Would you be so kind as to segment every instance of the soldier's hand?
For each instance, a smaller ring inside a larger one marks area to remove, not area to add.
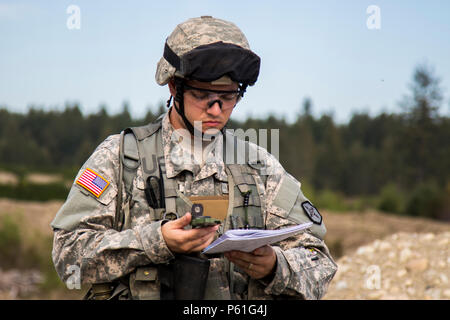
[[[271,246],[267,245],[248,253],[240,251],[231,251],[224,254],[226,258],[242,269],[244,271],[252,278],[257,279],[261,279],[273,273],[275,269],[277,260],[275,252]]]
[[[209,245],[213,240],[216,232],[219,227],[218,225],[210,227],[185,230],[184,227],[190,224],[191,218],[191,214],[187,212],[184,216],[172,221],[167,222],[161,227],[161,231],[168,247],[173,253],[188,253],[201,251]]]

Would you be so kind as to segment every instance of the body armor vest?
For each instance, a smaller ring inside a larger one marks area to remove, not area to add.
[[[165,208],[149,208],[152,221],[180,217],[191,210],[192,203],[189,198],[179,191],[176,180],[166,177],[162,139],[161,120],[160,120],[142,127],[128,128],[121,133],[120,154],[121,167],[119,173],[123,180],[125,189],[126,199],[122,201],[122,183],[118,187],[118,201],[115,225],[117,230],[123,230],[129,228],[130,218],[130,205],[133,182],[138,167],[142,165],[143,179],[145,183],[150,176],[158,176],[163,182]],[[265,177],[259,175],[256,169],[246,163],[240,164],[230,164],[225,166],[228,178],[228,207],[227,216],[220,229],[221,233],[229,229],[236,229],[249,227],[253,229],[265,229],[265,211],[261,203],[261,197],[264,191],[259,189],[265,185]],[[155,266],[138,267],[129,277],[129,289],[133,299],[159,299],[159,289],[160,285],[156,275],[157,271]],[[206,288],[205,299],[231,299],[234,290],[233,283],[234,266],[225,259],[215,258],[211,260],[211,266],[223,266],[219,269],[226,270],[230,292],[218,292],[217,288],[223,285],[225,275],[210,273]],[[228,136],[224,141],[224,159],[228,148],[233,148],[233,152],[236,151],[236,141],[233,136]]]

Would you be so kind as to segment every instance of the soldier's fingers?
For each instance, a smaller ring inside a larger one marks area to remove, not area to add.
[[[169,222],[167,222],[171,224],[171,227],[181,229],[179,228],[183,228],[189,224],[191,220],[191,214],[188,212],[183,216],[175,220]]]
[[[214,233],[209,233],[211,234],[206,234],[198,238],[194,239],[189,242],[191,246],[192,247],[196,247],[203,244],[209,240],[210,239],[214,238]]]
[[[185,233],[185,241],[193,241],[201,238],[208,235],[214,235],[216,231],[217,231],[219,226],[211,226],[213,227],[200,228],[188,230]]]
[[[272,264],[266,259],[261,263],[256,262],[256,261],[261,259],[255,259],[255,261],[248,261],[236,258],[230,258],[229,260],[244,271],[245,272],[251,277],[255,279],[259,279],[264,277],[268,275],[271,271],[273,268]]]
[[[240,251],[231,251],[233,252],[229,252],[229,256],[234,259],[242,261],[245,263],[262,264],[266,263],[265,262],[265,256],[257,256],[251,253],[244,252]]]
[[[273,248],[271,246],[267,245],[256,249],[252,252],[254,255],[261,256],[271,255],[273,250]]]
[[[265,266],[263,265],[256,264],[242,260],[229,260],[232,262],[237,266],[244,271],[249,275],[254,278],[256,278],[263,274],[265,270]]]
[[[197,252],[202,250],[212,243],[212,242],[214,239],[214,234],[209,236],[205,236],[204,238],[200,239],[201,241],[196,242],[194,246],[190,249],[190,252]]]
[[[232,262],[239,266],[245,267],[245,266],[250,264],[251,263],[255,264],[256,263],[252,260],[254,259],[249,259],[248,256],[242,255],[236,252],[229,252],[231,253],[227,253],[226,257]]]
[[[189,224],[191,220],[191,215],[189,214],[187,214],[175,220],[169,221],[164,224],[164,227],[170,229],[182,229]]]

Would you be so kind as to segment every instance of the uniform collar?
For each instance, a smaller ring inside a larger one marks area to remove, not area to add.
[[[170,110],[164,116],[162,120],[162,137],[166,172],[167,178],[174,178],[180,173],[185,170],[192,172],[195,182],[209,177],[213,175],[217,179],[224,182],[228,181],[223,159],[219,156],[215,157],[216,153],[221,154],[223,142],[219,139],[206,143],[199,142],[191,146],[191,136],[187,129],[181,129],[175,130],[170,122],[169,114]]]

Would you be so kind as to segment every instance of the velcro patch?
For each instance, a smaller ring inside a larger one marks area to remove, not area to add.
[[[302,202],[301,205],[306,214],[313,223],[320,225],[322,222],[322,217],[318,210],[308,201],[304,201],[306,202]]]
[[[82,187],[89,191],[95,196],[98,198],[105,191],[109,184],[109,182],[94,171],[88,168],[87,167],[77,180],[76,183]]]

